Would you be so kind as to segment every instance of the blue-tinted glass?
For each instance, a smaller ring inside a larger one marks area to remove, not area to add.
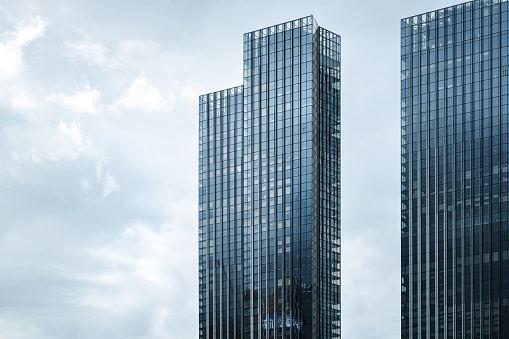
[[[340,338],[340,54],[340,37],[317,26],[312,16],[253,32],[244,35],[244,83],[242,87],[200,96],[200,220],[199,224],[200,254],[200,338],[274,338],[286,337],[301,338]]]
[[[503,256],[509,249],[507,205],[509,189],[504,183],[509,177],[507,114],[507,72],[504,73],[504,55],[508,56],[507,43],[507,1],[478,0],[405,19],[401,23],[401,101],[402,105],[401,160],[401,206],[402,338],[509,338],[509,255]]]

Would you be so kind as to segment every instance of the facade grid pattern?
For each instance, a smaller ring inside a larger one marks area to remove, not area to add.
[[[402,219],[401,225],[402,315],[402,338],[509,338],[509,135],[508,131],[509,109],[508,77],[509,55],[509,2],[494,0],[477,0],[404,19],[401,30],[401,75],[402,121],[401,125]]]
[[[242,205],[243,197],[241,193],[243,189],[243,93],[242,86],[217,92],[200,97],[199,122],[199,271],[199,318],[200,332],[204,333],[207,327],[209,333],[237,333],[241,337],[243,289],[242,263],[240,254],[243,249]]]
[[[339,178],[339,113],[340,41],[337,35],[320,29],[312,16],[244,34],[244,84],[240,87],[200,96],[200,215],[199,219],[200,281],[200,338],[340,338],[339,300],[340,289]]]
[[[319,241],[317,253],[316,267],[317,281],[320,310],[319,315],[320,333],[332,333],[334,337],[340,335],[340,271],[340,166],[340,36],[319,27],[318,56],[319,61],[318,66],[318,106],[316,118],[315,138],[316,150],[313,163],[317,165],[315,170],[317,174],[316,179],[318,218],[315,239]]]

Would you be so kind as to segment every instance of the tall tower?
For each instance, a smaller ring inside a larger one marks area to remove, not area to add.
[[[340,338],[340,37],[318,26],[314,17],[310,16],[244,34],[244,82],[242,86],[199,96],[199,267],[200,339],[291,338]]]
[[[509,338],[509,136],[508,57],[509,3],[504,0],[477,0],[407,18],[402,20],[402,79],[402,240],[402,338]]]

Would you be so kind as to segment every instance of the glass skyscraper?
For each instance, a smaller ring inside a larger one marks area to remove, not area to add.
[[[402,254],[401,258],[402,280],[402,338],[509,338],[509,125],[509,100],[508,85],[509,63],[509,3],[501,0],[478,0],[403,19],[401,31],[402,53],[401,57],[402,143],[402,217],[401,230]]]
[[[240,86],[200,96],[199,111],[199,338],[206,339],[291,338],[340,338],[340,37],[318,26],[313,16],[303,18],[244,34],[244,84]]]

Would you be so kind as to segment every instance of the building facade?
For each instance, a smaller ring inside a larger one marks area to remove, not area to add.
[[[509,199],[509,99],[508,86],[509,62],[509,2],[501,0],[477,0],[403,19],[401,31],[402,52],[401,59],[402,143],[401,153],[402,179],[402,254],[401,258],[402,282],[402,338],[509,338],[509,231],[508,227]]]
[[[240,86],[200,96],[199,111],[199,337],[203,339],[292,338],[340,338],[340,37],[318,26],[311,16],[244,34],[244,84]]]

